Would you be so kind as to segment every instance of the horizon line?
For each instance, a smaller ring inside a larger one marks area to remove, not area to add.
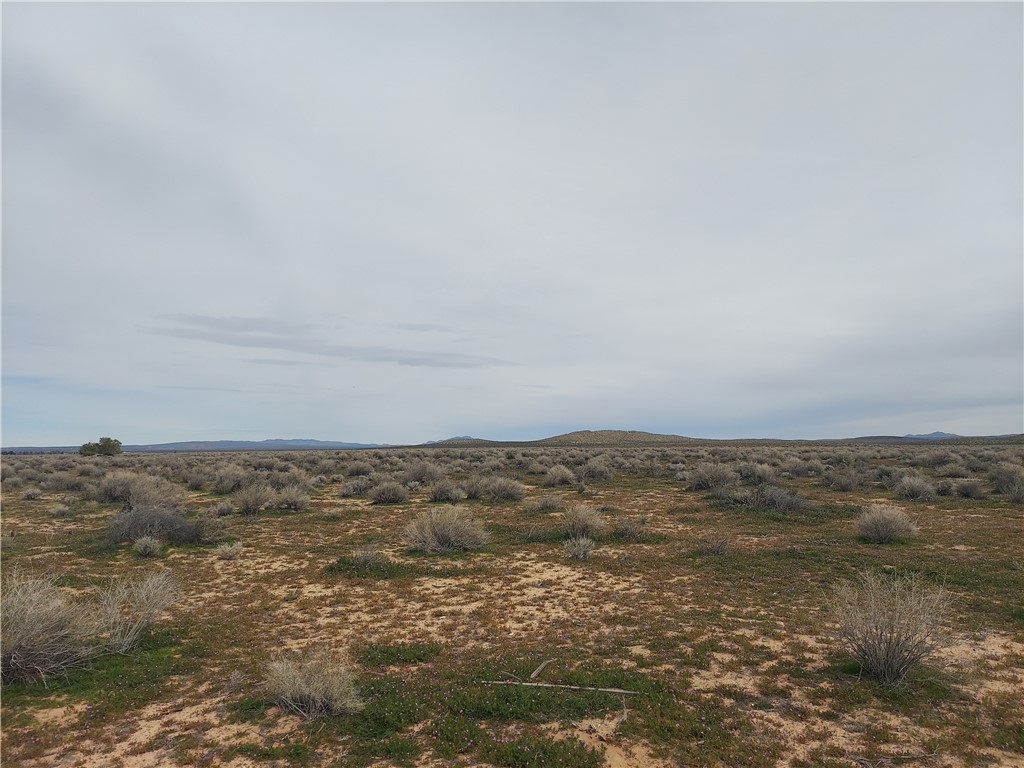
[[[741,441],[812,442],[878,439],[910,439],[944,441],[954,439],[975,439],[1024,437],[1024,433],[1011,432],[998,434],[976,435],[964,435],[945,432],[938,430],[929,433],[907,434],[878,434],[835,437],[792,437],[784,438],[767,436],[711,437],[621,429],[581,429],[547,436],[525,439],[512,439],[490,438],[464,435],[409,443],[367,442],[356,440],[327,439],[302,437],[288,438],[265,438],[259,439],[229,438],[168,440],[161,442],[150,442],[122,443],[123,450],[191,443],[241,443],[258,444],[271,442],[292,443],[311,442],[377,448],[419,447],[442,444],[449,441],[468,440],[478,440],[500,444],[529,444],[582,433],[614,432],[646,434],[656,438],[676,438],[688,440],[734,442]],[[0,451],[77,449],[81,444],[72,442],[43,445],[0,445]]]

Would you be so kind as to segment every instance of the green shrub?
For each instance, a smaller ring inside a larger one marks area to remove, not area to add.
[[[119,440],[108,437],[101,437],[97,443],[85,443],[79,449],[79,454],[83,456],[94,456],[96,455],[109,456],[117,455],[122,453],[122,444]]]

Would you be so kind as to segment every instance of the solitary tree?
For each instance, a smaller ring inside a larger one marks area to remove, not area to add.
[[[108,437],[101,437],[97,443],[86,443],[81,446],[79,450],[80,455],[86,456],[97,455],[111,456],[122,453],[122,444],[119,440]]]

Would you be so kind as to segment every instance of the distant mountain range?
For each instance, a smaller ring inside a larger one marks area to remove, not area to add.
[[[123,446],[125,450],[145,452],[156,451],[223,451],[302,450],[319,449],[323,450],[340,449],[359,449],[385,447],[385,444],[368,444],[310,439],[268,439],[260,441],[233,441],[229,440],[176,442],[160,444]]]
[[[620,445],[677,444],[687,442],[693,442],[694,438],[675,435],[662,434],[631,430],[580,430],[565,434],[547,438],[537,441],[538,444],[554,446]]]
[[[422,445],[434,445],[458,443],[464,441],[475,441],[479,439],[469,436],[458,436],[454,437],[438,440],[432,440],[424,442]]]
[[[316,440],[312,439],[269,439],[260,441],[215,440],[211,441],[188,441],[142,445],[123,445],[122,450],[126,452],[201,452],[224,451],[261,451],[274,450],[278,451],[311,450],[359,449],[388,447],[384,444],[370,444]],[[7,453],[54,452],[64,453],[77,452],[80,446],[55,446],[51,447],[11,447],[2,449]]]
[[[580,430],[564,434],[532,441],[499,441],[463,436],[428,442],[422,445],[434,445],[460,447],[480,447],[504,445],[550,446],[556,447],[563,446],[636,445],[675,444],[693,442],[694,438],[637,431],[615,430]]]
[[[423,446],[477,447],[500,446],[549,446],[554,447],[679,445],[709,442],[809,442],[777,440],[769,438],[752,438],[741,440],[721,440],[622,430],[581,430],[533,441],[499,441],[463,436],[425,442]],[[384,448],[389,444],[371,444],[305,439],[270,439],[259,441],[216,440],[212,441],[188,441],[143,445],[123,445],[125,452],[177,452],[335,450]],[[902,442],[906,443],[958,439],[1001,439],[1021,437],[1017,435],[1005,435],[968,438],[946,432],[934,432],[926,434],[895,436],[881,435],[816,441],[831,443]],[[48,447],[17,447],[3,448],[3,453],[76,453],[79,446],[52,446]]]
[[[941,440],[958,439],[963,439],[964,436],[950,433],[940,432],[933,432],[926,434],[909,434],[901,436],[890,436],[882,435],[866,436],[851,438],[847,438],[846,441],[853,442],[907,442]],[[1001,435],[999,436],[987,436],[990,437],[1008,437],[1011,435]]]
[[[691,444],[697,442],[719,442],[776,441],[771,438],[750,438],[735,440],[696,438],[677,435],[623,430],[581,430],[533,441],[495,441],[465,436],[430,442],[423,445],[443,445],[465,447],[481,447],[503,445],[551,446],[555,447],[574,446],[620,446],[629,445],[642,446]],[[934,432],[929,434],[896,436],[872,436],[822,440],[819,442],[911,442],[963,438],[959,435],[942,432]],[[998,437],[1011,437],[1009,434]]]

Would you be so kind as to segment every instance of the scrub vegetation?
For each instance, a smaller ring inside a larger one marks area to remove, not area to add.
[[[570,443],[476,445],[471,442],[352,451],[5,456],[2,467],[2,704],[4,765],[389,766],[730,766],[816,768],[910,765],[950,767],[1017,764],[1024,759],[1024,446],[1021,438],[908,442],[654,441],[634,433],[595,433]]]

